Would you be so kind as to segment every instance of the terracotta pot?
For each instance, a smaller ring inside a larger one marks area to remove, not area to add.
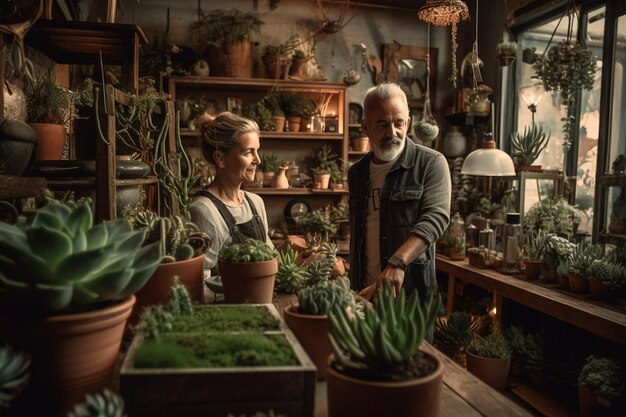
[[[114,365],[118,358],[120,345],[126,322],[136,298],[132,296],[122,302],[103,308],[86,312],[53,316],[45,318],[2,317],[3,340],[16,350],[26,352],[32,357],[31,378],[24,391],[12,404],[11,412],[15,415],[33,416],[40,415],[43,409],[46,416],[65,416],[68,410],[76,403],[84,401],[85,394],[100,392],[111,383]]]
[[[511,357],[502,359],[498,358],[488,358],[477,356],[467,351],[467,370],[469,371],[496,390],[503,391],[506,387],[510,366]]]
[[[275,275],[278,270],[278,263],[276,258],[271,260],[259,262],[226,262],[218,259],[218,267],[219,273],[222,279],[225,301],[228,303],[271,303],[272,299],[275,279]]]
[[[283,116],[272,116],[272,120],[274,124],[274,131],[277,132],[282,132],[284,131],[286,118]]]
[[[620,408],[618,407],[611,407],[611,402],[599,396],[585,386],[580,384],[578,386],[578,392],[580,413],[580,417],[615,416],[619,414],[614,408]]]
[[[435,347],[447,356],[452,359],[456,362],[465,367],[465,358],[464,349],[463,345],[457,344],[452,344],[446,343],[436,340],[435,341]]]
[[[274,173],[276,172],[263,172],[263,186],[266,187],[271,187],[272,185],[273,180],[276,174]]]
[[[359,137],[358,138],[354,138],[351,142],[353,150],[356,152],[369,152],[370,148],[369,139],[368,137]]]
[[[240,42],[224,44],[220,46],[209,45],[206,50],[207,60],[213,76],[219,76],[243,78],[252,78],[251,41],[245,40]]]
[[[129,320],[129,324],[137,324],[142,313],[145,308],[150,306],[164,304],[168,299],[171,287],[174,281],[174,277],[178,276],[180,281],[188,290],[191,300],[196,303],[204,303],[204,277],[203,272],[204,254],[191,259],[168,263],[161,263],[151,277],[147,282],[136,294],[137,301],[135,305],[131,316]]]
[[[30,123],[30,125],[37,134],[37,142],[36,147],[38,160],[60,160],[62,157],[66,136],[66,130],[64,126],[44,123]]]
[[[443,365],[441,361],[430,353],[422,352],[425,356],[437,363],[435,371],[431,374],[423,378],[397,382],[386,382],[362,380],[347,376],[338,372],[329,365],[327,371],[327,383],[328,417],[379,417],[383,416],[406,417],[437,417],[439,413],[442,394],[442,385]]]
[[[568,291],[570,291],[569,279],[568,276],[558,276],[557,279],[559,286],[559,287]]]
[[[270,55],[263,55],[262,59],[265,69],[266,77],[269,79],[278,79],[283,78],[281,73],[282,68],[281,61],[281,54],[272,54]]]
[[[330,174],[314,174],[314,189],[328,189],[330,178]]]
[[[556,282],[557,278],[556,270],[552,269],[548,269],[542,266],[541,269],[541,277],[544,281],[551,282]]]
[[[578,274],[574,274],[570,272],[568,276],[569,282],[570,291],[577,293],[588,293],[590,289],[589,286],[589,282],[588,278]]]
[[[327,315],[311,315],[298,313],[298,304],[287,306],[284,310],[284,318],[286,323],[297,338],[317,368],[317,378],[321,380],[326,379],[327,365],[328,359],[332,351],[330,340],[328,336],[330,329],[330,324]]]
[[[613,290],[612,290],[601,281],[596,279],[590,278],[588,281],[591,294],[591,298],[598,300],[612,300],[615,298],[615,294]]]
[[[288,122],[289,122],[288,127],[289,132],[300,132],[301,118],[300,116],[289,116],[287,117],[286,118]]]
[[[525,266],[525,275],[527,279],[532,280],[538,279],[540,275],[541,269],[541,261],[522,260]]]

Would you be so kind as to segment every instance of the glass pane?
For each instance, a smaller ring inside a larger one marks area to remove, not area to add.
[[[595,186],[595,179],[599,132],[600,116],[600,98],[602,67],[602,61],[599,59],[593,89],[589,91],[583,90],[581,100],[579,135],[577,162],[575,201],[581,213],[581,222],[577,231],[591,233],[593,226],[593,210]],[[602,57],[605,25],[605,6],[587,13],[584,17],[587,27],[585,39],[586,44],[596,57]]]

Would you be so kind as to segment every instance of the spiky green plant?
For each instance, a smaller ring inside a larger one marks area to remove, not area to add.
[[[582,368],[579,375],[578,382],[588,388],[593,392],[602,397],[607,399],[611,399],[617,397],[624,387],[624,370],[620,364],[615,360],[611,358],[598,358],[592,355],[587,358],[585,364]]]
[[[125,299],[140,289],[150,277],[160,262],[161,252],[158,242],[143,247],[146,230],[134,230],[127,219],[119,219],[94,225],[91,206],[86,202],[76,204],[52,202],[38,210],[32,220],[20,219],[16,225],[9,225],[0,222],[0,285],[4,290],[5,303],[19,301],[18,308],[38,308],[52,313],[71,310],[84,309],[99,303]]]
[[[87,393],[85,402],[75,405],[73,410],[68,415],[68,417],[122,417],[124,414],[124,403],[123,398],[107,389],[104,390],[102,394],[98,393],[93,395]]]
[[[148,309],[143,313],[141,322],[147,339],[158,339],[163,332],[167,332],[172,330],[173,323],[177,317],[186,316],[190,316],[194,314],[193,306],[187,289],[179,280],[176,276],[167,301],[164,305],[154,306]]]
[[[313,286],[306,287],[298,294],[299,312],[311,315],[328,315],[332,308],[336,306],[342,309],[349,307],[354,307],[354,298],[350,292],[349,287],[349,279],[346,286],[345,277],[340,277],[334,281],[323,282]]]
[[[547,235],[543,230],[535,231],[531,230],[526,232],[524,236],[524,240],[523,255],[524,259],[531,261],[541,261],[546,244],[547,240]]]
[[[446,319],[442,317],[437,318],[435,325],[435,336],[438,341],[452,345],[465,345],[472,339],[472,320],[470,315],[465,312],[460,312],[458,311],[453,313]]]
[[[297,265],[295,261],[299,253],[290,247],[285,251],[278,254],[278,271],[275,278],[275,286],[277,292],[292,294],[298,292],[306,283],[306,273],[307,266],[301,265]]]
[[[498,358],[502,359],[511,356],[511,349],[508,341],[500,331],[496,329],[492,329],[492,332],[484,338],[477,334],[475,334],[467,348],[467,351],[477,356],[488,358]]]
[[[165,308],[175,316],[186,315],[193,315],[193,305],[187,287],[181,283],[178,276],[175,276]]]
[[[582,241],[577,243],[569,260],[569,272],[572,273],[581,275],[584,277],[588,277],[588,272],[594,260],[598,259],[602,257],[602,246],[585,241]]]
[[[542,126],[534,124],[530,127],[526,126],[522,134],[515,132],[511,134],[512,156],[517,156],[522,164],[530,166],[540,156],[541,152],[545,149],[549,142],[550,134],[545,132]]]
[[[29,372],[30,360],[22,353],[17,353],[7,346],[0,347],[0,408],[8,408],[11,402],[18,394],[22,388],[27,382],[29,378]]]
[[[593,261],[588,270],[588,274],[591,279],[596,279],[603,283],[608,287],[614,290],[621,288],[626,284],[626,270],[624,266],[616,262],[612,262],[608,259],[598,259]]]
[[[424,338],[427,330],[434,322],[439,306],[439,297],[437,291],[430,291],[421,303],[416,290],[407,298],[403,288],[394,302],[391,286],[387,285],[383,287],[375,302],[374,308],[367,309],[363,320],[336,305],[329,316],[331,325],[331,342],[335,355],[335,366],[367,374],[372,378],[384,380],[395,380],[410,379],[416,377],[415,358],[419,354],[418,349]]]
[[[319,258],[311,262],[308,266],[305,274],[307,285],[315,285],[321,282],[325,282],[329,280],[336,263],[336,255],[337,249],[336,244],[325,242],[321,245]]]

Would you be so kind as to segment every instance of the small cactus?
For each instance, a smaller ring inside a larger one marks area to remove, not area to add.
[[[177,275],[171,288],[169,297],[165,307],[166,310],[175,316],[179,316],[184,315],[189,316],[193,314],[193,305],[188,290],[184,285],[180,283],[178,275]]]
[[[124,414],[124,402],[122,397],[106,389],[102,393],[93,395],[87,394],[85,402],[75,405],[73,410],[68,415],[68,417],[122,417]]]
[[[278,270],[275,283],[277,292],[292,294],[297,292],[305,285],[306,280],[305,272],[308,267],[297,265],[295,261],[298,255],[296,251],[289,247],[288,250],[278,255]]]
[[[16,353],[8,347],[0,347],[0,408],[8,408],[11,402],[17,395],[21,389],[28,381],[30,360],[23,353]]]

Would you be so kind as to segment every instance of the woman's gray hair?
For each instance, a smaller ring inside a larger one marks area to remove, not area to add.
[[[364,100],[364,113],[363,117],[366,118],[371,110],[372,105],[377,102],[386,101],[392,98],[397,97],[401,99],[404,104],[408,117],[408,103],[406,95],[399,85],[394,83],[383,83],[367,89]]]
[[[259,128],[256,122],[227,111],[219,114],[215,117],[206,115],[201,118],[202,152],[204,157],[210,162],[215,163],[214,152],[219,151],[227,155],[234,149],[238,142],[238,138],[244,134],[253,132],[260,134]]]

